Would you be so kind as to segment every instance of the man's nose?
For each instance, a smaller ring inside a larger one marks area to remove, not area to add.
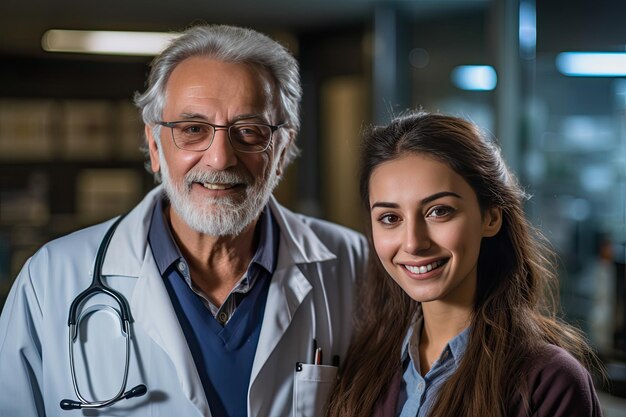
[[[236,152],[232,146],[229,139],[227,128],[216,128],[213,140],[209,148],[203,152],[203,156],[202,159],[205,164],[215,170],[224,170],[237,164],[237,157]]]

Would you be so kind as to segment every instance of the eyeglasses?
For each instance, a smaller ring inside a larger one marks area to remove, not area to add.
[[[207,122],[193,121],[179,121],[167,122],[161,121],[156,124],[171,128],[173,142],[179,149],[191,151],[200,152],[207,150],[212,145],[216,130],[227,130],[230,144],[237,151],[244,153],[257,153],[265,151],[271,145],[273,133],[278,129],[287,125],[287,123],[282,123],[278,125],[272,125],[261,123],[237,123],[226,126],[222,125],[215,125]]]

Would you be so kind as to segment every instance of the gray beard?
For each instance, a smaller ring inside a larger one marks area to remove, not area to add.
[[[272,164],[267,178],[255,181],[252,177],[242,172],[232,171],[212,171],[190,170],[185,176],[183,183],[173,183],[170,177],[168,166],[159,146],[159,155],[162,174],[162,181],[165,193],[175,211],[190,228],[198,232],[211,236],[237,236],[257,218],[267,203],[274,189],[279,181],[279,177],[276,173],[276,159]],[[241,184],[245,184],[245,193],[242,201],[240,197],[231,197],[209,198],[200,203],[193,201],[190,197],[191,185],[195,182],[203,183],[205,182]]]

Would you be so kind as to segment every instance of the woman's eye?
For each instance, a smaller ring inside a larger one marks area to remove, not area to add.
[[[393,214],[387,214],[380,216],[378,219],[379,222],[385,225],[391,225],[396,223],[399,221],[399,217]]]
[[[438,206],[434,207],[428,212],[427,217],[438,218],[444,217],[450,215],[455,210],[450,207],[446,206]]]

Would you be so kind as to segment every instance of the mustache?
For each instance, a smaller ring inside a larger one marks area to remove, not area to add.
[[[201,170],[197,169],[189,171],[185,176],[184,181],[185,185],[188,189],[194,183],[209,183],[232,184],[238,184],[249,185],[253,184],[253,179],[247,173],[232,169],[216,171],[210,170]]]

